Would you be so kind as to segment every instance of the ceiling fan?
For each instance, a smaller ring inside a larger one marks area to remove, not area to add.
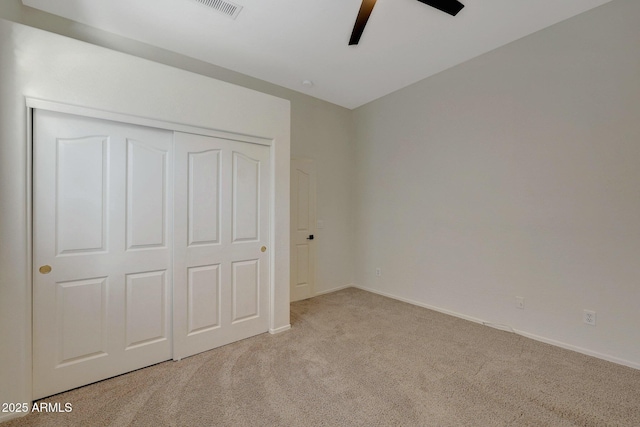
[[[356,19],[349,43],[349,45],[357,45],[363,32],[367,22],[377,0],[362,0],[362,3]],[[456,0],[417,0],[423,3],[433,7],[451,15],[454,16],[465,6]]]

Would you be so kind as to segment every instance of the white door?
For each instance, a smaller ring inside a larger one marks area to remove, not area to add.
[[[191,134],[176,133],[175,138],[175,197],[174,346],[174,359],[178,359],[265,332],[268,328],[270,233],[269,206],[270,196],[269,147],[265,146]]]
[[[171,359],[171,279],[172,216],[171,162],[172,132],[45,111],[38,110],[34,112],[33,185],[34,208],[33,359],[33,399],[40,398],[166,360]]]
[[[315,259],[316,255],[315,246],[316,198],[316,177],[314,163],[310,160],[293,159],[291,175],[291,263],[291,302],[308,298],[314,295],[315,273]]]

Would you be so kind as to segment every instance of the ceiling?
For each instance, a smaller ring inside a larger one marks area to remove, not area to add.
[[[179,53],[285,87],[352,109],[500,46],[610,1],[606,0],[460,0],[466,6],[455,18],[414,0],[378,0],[358,46],[347,45],[362,0],[231,0],[244,7],[235,20],[193,0],[22,0],[26,5],[97,28]],[[310,80],[314,85],[304,86],[302,80]]]

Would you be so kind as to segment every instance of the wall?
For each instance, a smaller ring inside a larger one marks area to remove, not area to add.
[[[30,147],[28,133],[26,98],[43,99],[138,117],[256,136],[272,139],[273,184],[275,203],[271,205],[272,224],[272,281],[270,330],[279,331],[289,328],[289,311],[290,105],[288,101],[206,77],[3,20],[0,20],[0,164],[0,205],[2,209],[0,220],[0,379],[0,402],[7,403],[29,402],[31,398],[31,302],[30,205]],[[12,415],[2,413],[0,420]]]
[[[106,32],[24,6],[20,0],[1,0],[0,5],[0,17],[9,20],[45,30],[200,74],[286,99],[291,102],[291,157],[296,158],[309,158],[315,161],[318,175],[317,190],[317,218],[325,221],[325,228],[316,233],[318,239],[314,242],[317,246],[316,291],[320,293],[351,284],[353,280],[353,255],[352,186],[344,184],[353,182],[353,170],[354,156],[352,140],[352,111],[336,105],[278,86],[188,57]]]
[[[640,1],[617,0],[484,55],[366,105],[354,111],[357,160],[356,177],[356,283],[361,287],[475,320],[504,325],[532,337],[640,368],[640,107]],[[587,326],[582,322],[583,308],[597,311],[597,326]],[[516,309],[515,296],[525,297],[525,310]],[[375,277],[375,267],[381,268],[382,277]]]

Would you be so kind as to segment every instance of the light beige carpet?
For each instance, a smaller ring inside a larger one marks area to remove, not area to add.
[[[72,413],[33,414],[7,423],[1,427],[29,426],[452,426],[640,426],[640,371],[607,362],[355,289],[348,289],[292,304],[292,330],[275,336],[265,334],[176,362],[167,362],[48,398],[45,402],[72,403]]]

